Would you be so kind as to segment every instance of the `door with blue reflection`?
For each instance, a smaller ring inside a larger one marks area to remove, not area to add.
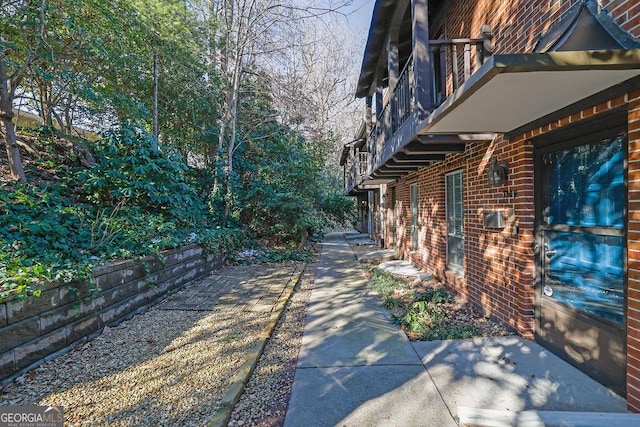
[[[624,157],[623,149],[626,135],[622,134],[598,143],[587,144],[545,154],[543,158],[545,179],[543,191],[543,210],[542,215],[544,239],[543,258],[544,270],[543,299],[548,298],[597,317],[620,325],[624,323],[624,268],[625,250],[624,227],[625,210]]]

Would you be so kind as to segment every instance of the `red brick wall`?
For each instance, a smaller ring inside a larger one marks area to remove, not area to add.
[[[449,156],[446,161],[430,168],[426,168],[403,179],[396,185],[398,201],[398,230],[403,233],[399,247],[401,254],[454,289],[464,298],[480,306],[486,314],[494,316],[518,329],[522,336],[533,338],[533,188],[532,146],[521,137],[517,140],[506,141],[499,139],[491,143],[475,143],[463,154]],[[462,170],[465,193],[465,232],[466,264],[464,276],[446,270],[445,173]],[[419,214],[419,250],[413,254],[410,250],[410,183],[418,182]],[[488,187],[486,177],[486,167],[494,156],[510,164],[509,185],[502,187]],[[488,230],[483,226],[483,213],[486,209],[503,211],[507,225],[504,229]],[[504,192],[518,192],[516,197]]]
[[[479,37],[482,24],[490,24],[493,30],[496,53],[524,53],[531,52],[537,41],[537,37],[559,21],[561,16],[573,5],[583,0],[509,0],[450,0],[440,13],[436,14],[432,29],[433,33],[442,29],[445,38],[468,37]],[[636,37],[640,37],[640,3],[636,0],[601,0],[600,5],[604,7],[621,27]]]
[[[464,153],[449,156],[445,161],[406,176],[395,185],[397,198],[396,206],[399,253],[433,275],[462,296],[480,307],[486,315],[491,315],[513,326],[521,336],[530,339],[534,337],[534,201],[533,146],[527,139],[627,104],[629,110],[628,223],[628,360],[628,400],[630,409],[640,412],[640,90],[600,104],[508,140],[500,137],[490,143],[470,143]],[[463,169],[463,183],[465,190],[465,264],[464,275],[446,270],[445,173]],[[418,182],[419,214],[419,251],[411,252],[410,219],[410,184]],[[503,187],[489,187],[486,182],[486,168],[494,156],[509,163],[508,183]],[[483,210],[499,210],[505,213],[505,228],[493,231],[483,227]],[[391,229],[389,212],[387,230]]]
[[[640,412],[640,90],[629,94],[628,153],[628,229],[627,239],[628,261],[627,326],[627,401],[631,409]]]
[[[450,0],[442,10],[435,14],[430,30],[432,38],[443,38],[447,39],[458,38],[479,37],[483,24],[489,24],[493,32],[492,42],[495,54],[528,53],[533,51],[540,35],[559,22],[561,17],[569,8],[582,0],[469,0]],[[640,39],[640,3],[636,0],[601,0],[600,5],[604,7],[621,27],[635,37]],[[451,68],[451,60],[447,55],[447,94],[450,95],[453,91]],[[463,75],[463,61],[461,49],[459,49],[458,58],[460,80]],[[475,65],[472,60],[471,73],[475,72]]]
[[[500,136],[490,143],[469,143],[464,153],[449,155],[445,161],[406,176],[396,184],[396,243],[400,254],[435,276],[468,300],[481,307],[485,314],[494,316],[511,325],[525,338],[534,338],[534,181],[533,148],[529,138],[626,104],[629,110],[629,143],[628,290],[627,391],[629,408],[640,412],[640,90],[598,105],[508,140]],[[531,52],[540,34],[558,21],[563,12],[581,0],[547,0],[541,1],[519,0],[453,0],[444,3],[446,8],[436,19],[431,31],[443,30],[443,38],[477,37],[483,24],[489,23],[493,27],[496,53],[514,53]],[[447,271],[446,263],[445,173],[463,169],[463,183],[465,191],[465,275]],[[636,37],[640,37],[640,3],[636,0],[604,0],[600,2],[622,27]],[[486,168],[494,156],[509,163],[508,185],[499,188],[487,187]],[[411,252],[410,186],[413,182],[418,184],[419,210],[419,251]],[[487,230],[482,222],[484,209],[504,211],[505,229]],[[386,230],[391,230],[392,214],[388,211]],[[389,233],[384,241],[394,242]]]

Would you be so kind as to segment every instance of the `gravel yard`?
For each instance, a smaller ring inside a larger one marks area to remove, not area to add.
[[[291,391],[303,332],[307,306],[313,287],[317,264],[308,264],[296,291],[290,300],[274,333],[267,344],[255,370],[232,414],[229,426],[283,426],[287,406]]]
[[[63,406],[68,425],[99,425],[120,426],[143,425],[202,425],[216,408],[218,398],[228,386],[231,378],[243,361],[239,356],[248,351],[265,325],[264,315],[249,312],[215,313],[151,310],[108,330],[93,341],[30,372],[20,382],[7,388],[2,395],[2,404],[25,405],[29,404]]]
[[[105,331],[102,335],[78,348],[31,371],[3,390],[0,396],[0,405],[40,405],[63,406],[68,426],[74,426],[200,426],[208,423],[238,369],[243,363],[267,325],[270,313],[262,310],[248,310],[236,305],[222,305],[214,311],[162,310],[161,305]]]

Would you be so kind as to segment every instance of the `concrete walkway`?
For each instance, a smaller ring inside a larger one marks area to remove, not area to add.
[[[334,233],[326,236],[308,311],[305,329],[285,425],[290,427],[311,426],[456,426],[460,420],[462,425],[528,425],[640,425],[638,418],[633,419],[627,414],[624,400],[536,344],[516,337],[507,337],[411,343],[378,302],[378,297],[369,291],[364,273],[341,233]],[[568,416],[574,411],[592,411],[587,422],[568,424],[555,423],[559,418],[547,411],[559,411]]]

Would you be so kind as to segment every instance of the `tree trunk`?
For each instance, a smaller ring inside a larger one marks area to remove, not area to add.
[[[159,131],[158,120],[158,96],[159,76],[159,72],[158,55],[157,50],[154,50],[153,55],[153,140],[152,142],[154,150],[158,150]]]
[[[11,174],[14,179],[22,182],[26,182],[26,178],[23,167],[21,157],[17,143],[14,124],[12,120],[13,118],[13,111],[12,111],[14,88],[10,87],[11,83],[10,79],[7,73],[4,57],[0,57],[0,121],[4,129],[5,137],[5,145],[7,153]]]
[[[53,123],[54,117],[53,107],[54,103],[52,99],[52,90],[51,83],[43,80],[40,80],[38,84],[40,115],[43,121],[44,126],[53,127]]]
[[[233,193],[233,184],[231,180],[231,175],[233,171],[233,157],[235,150],[235,144],[237,132],[237,110],[240,88],[240,83],[242,75],[242,58],[238,54],[234,62],[234,69],[231,70],[232,76],[232,81],[230,98],[227,103],[227,123],[230,129],[230,132],[225,162],[226,195],[225,198],[225,218],[228,218],[231,210],[231,205]]]

